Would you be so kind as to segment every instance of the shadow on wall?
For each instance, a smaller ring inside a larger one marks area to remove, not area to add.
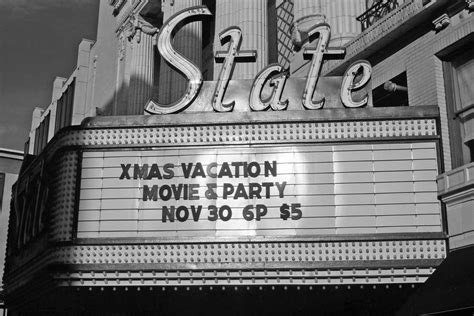
[[[152,92],[152,96],[146,97],[144,93],[141,102],[142,106],[136,107],[132,106],[130,99],[130,89],[128,84],[122,84],[116,92],[113,98],[110,98],[103,107],[96,107],[96,115],[99,116],[130,115],[145,115],[144,108],[151,97],[163,104],[169,104],[175,101],[169,102],[169,96],[159,94],[159,86],[155,85],[151,88]],[[184,94],[187,87],[187,84],[175,93],[178,95],[177,100]],[[148,84],[144,81],[136,78],[136,84],[145,86]],[[186,78],[180,74],[183,81],[187,82]]]
[[[173,65],[164,60],[160,55],[155,45],[153,55],[154,59],[152,73],[153,71],[153,84],[151,87],[149,81],[143,79],[141,75],[131,74],[128,80],[122,80],[121,84],[112,97],[101,107],[96,107],[96,112],[98,116],[126,115],[143,115],[146,103],[152,98],[163,104],[171,104],[181,98],[186,92],[188,85],[188,79]],[[207,74],[212,73],[213,61],[212,46],[210,53],[205,55],[208,57],[197,65],[199,67],[204,78],[209,79]],[[200,41],[193,32],[182,28],[179,32],[179,37],[188,41],[180,46],[189,45]],[[182,53],[176,48],[179,53],[184,55],[186,59],[191,60],[190,54],[196,52]],[[95,89],[100,89],[100,87],[95,87]],[[199,60],[202,57],[198,56]],[[201,49],[201,56],[203,54]]]

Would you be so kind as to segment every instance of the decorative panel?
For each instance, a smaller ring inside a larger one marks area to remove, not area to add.
[[[356,140],[392,137],[428,137],[437,135],[436,119],[413,119],[403,120],[369,121],[286,123],[267,123],[239,125],[235,124],[208,125],[125,128],[93,129],[86,129],[78,131],[72,131],[64,137],[58,146],[71,145],[101,146],[126,145],[174,145],[229,144],[256,143],[260,144],[273,143]]]
[[[48,217],[50,221],[49,225],[49,231],[51,239],[55,241],[67,241],[72,239],[73,235],[75,201],[77,177],[79,158],[78,153],[73,151],[66,151],[57,156],[51,168],[51,186],[49,190],[50,194],[49,201],[50,208]]]
[[[446,240],[391,240],[361,241],[313,241],[303,242],[299,241],[263,242],[259,241],[250,243],[236,242],[209,242],[200,244],[188,243],[151,244],[147,243],[135,244],[121,244],[81,245],[59,248],[56,252],[55,257],[58,263],[69,264],[104,264],[108,265],[147,264],[155,268],[162,268],[172,263],[173,269],[188,267],[190,263],[196,268],[209,268],[209,264],[231,264],[234,268],[244,264],[247,269],[252,265],[259,267],[275,268],[281,263],[286,263],[286,266],[301,267],[311,264],[312,267],[358,267],[381,266],[383,261],[392,263],[397,260],[405,265],[413,265],[415,261],[444,259],[446,255]]]

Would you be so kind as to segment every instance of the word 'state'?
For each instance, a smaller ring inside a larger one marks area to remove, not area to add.
[[[173,36],[182,25],[197,18],[212,15],[209,9],[205,6],[196,6],[177,13],[164,23],[158,35],[157,46],[162,57],[188,79],[188,87],[185,94],[178,100],[171,104],[161,104],[155,99],[151,99],[145,107],[145,111],[151,114],[167,114],[180,112],[189,106],[197,97],[203,84],[203,76],[198,66],[175,50],[172,46]],[[222,45],[227,44],[227,51],[216,51],[214,59],[222,65],[211,101],[214,112],[228,112],[233,110],[235,102],[223,103],[224,97],[236,62],[254,62],[258,52],[254,50],[240,50],[243,41],[242,32],[239,27],[234,26],[226,29],[218,35]],[[341,58],[345,55],[345,50],[341,48],[331,48],[327,46],[330,39],[331,27],[325,23],[320,23],[311,28],[308,32],[311,44],[316,43],[316,47],[306,47],[303,53],[311,59],[309,70],[300,104],[306,109],[314,110],[323,108],[325,101],[324,97],[314,100],[322,63],[330,55],[332,59]],[[288,72],[281,64],[273,63],[261,70],[254,79],[249,96],[249,106],[253,111],[278,110],[285,110],[288,105],[288,100],[282,100],[282,96],[288,76]],[[345,107],[352,108],[365,106],[369,100],[367,95],[360,100],[354,100],[352,96],[353,92],[363,89],[370,81],[372,69],[370,63],[366,61],[358,61],[351,65],[346,71],[341,85],[340,96],[342,103]],[[262,91],[268,83],[272,90],[270,97],[262,100]]]

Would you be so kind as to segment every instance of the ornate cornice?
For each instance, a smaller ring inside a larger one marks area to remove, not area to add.
[[[129,22],[129,26],[125,30],[125,35],[129,40],[136,39],[137,43],[140,43],[142,32],[147,35],[153,36],[157,34],[159,30],[158,28],[153,26],[147,22],[137,14],[131,16]]]
[[[132,25],[133,27],[133,19],[137,17],[148,2],[148,0],[133,0],[130,6],[128,6],[121,16],[118,18],[117,23],[116,34],[119,34]]]
[[[126,2],[128,0],[109,0],[109,5],[114,6],[113,15],[118,15],[120,11]]]

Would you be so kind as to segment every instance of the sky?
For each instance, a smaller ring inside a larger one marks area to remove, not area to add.
[[[77,57],[77,48],[82,38],[96,40],[96,33],[99,2],[104,0],[0,0],[0,148],[14,149],[23,151],[30,129],[32,112],[35,107],[45,108],[51,103],[52,85],[56,76],[68,78],[75,68]]]

